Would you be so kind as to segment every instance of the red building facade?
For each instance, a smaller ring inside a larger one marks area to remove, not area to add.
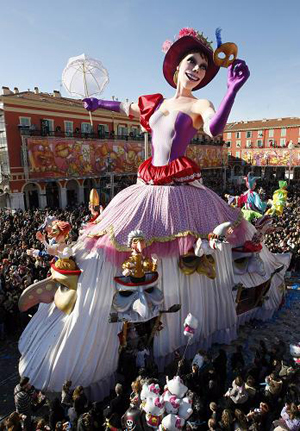
[[[96,187],[105,200],[113,196],[123,184],[134,180],[139,165],[150,152],[150,146],[145,140],[138,121],[117,113],[101,110],[93,112],[93,125],[90,124],[89,115],[83,108],[81,101],[62,97],[59,91],[55,91],[51,94],[40,92],[37,87],[33,91],[19,92],[16,87],[13,92],[8,87],[3,87],[0,133],[0,189],[5,192],[6,200],[2,205],[14,208],[28,209],[32,208],[59,207],[64,208],[68,205],[87,202],[90,189]],[[225,165],[227,157],[220,137],[213,141],[200,131],[188,150],[188,156],[194,158],[201,167],[219,169]]]
[[[278,178],[300,179],[300,118],[288,117],[289,118],[266,119],[254,121],[244,121],[233,123],[228,123],[224,132],[223,138],[226,143],[228,148],[229,163],[234,176],[245,174],[250,167],[258,175],[275,176]]]

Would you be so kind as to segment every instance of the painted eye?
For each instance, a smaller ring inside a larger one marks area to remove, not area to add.
[[[122,297],[127,297],[131,296],[134,292],[132,291],[119,291],[119,295]]]
[[[153,285],[152,287],[150,287],[146,289],[145,288],[145,292],[150,293],[152,293],[154,289]]]

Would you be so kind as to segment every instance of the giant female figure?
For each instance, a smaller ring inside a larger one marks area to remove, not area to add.
[[[121,271],[121,265],[128,256],[127,237],[133,230],[142,230],[148,256],[155,253],[158,258],[159,288],[163,292],[165,310],[174,304],[181,304],[181,312],[163,315],[164,329],[154,337],[153,352],[157,362],[162,366],[172,358],[172,351],[185,345],[182,323],[189,312],[198,317],[199,323],[191,348],[208,347],[213,341],[228,342],[235,336],[238,323],[232,291],[232,287],[237,281],[232,269],[231,244],[220,245],[215,257],[215,275],[211,276],[201,270],[189,275],[180,269],[178,263],[181,257],[191,252],[197,240],[207,239],[217,226],[229,221],[228,241],[235,245],[241,245],[252,238],[255,229],[244,221],[240,211],[229,206],[218,196],[202,184],[200,170],[196,163],[184,156],[186,148],[201,126],[209,136],[215,136],[222,133],[237,93],[249,77],[249,71],[244,61],[238,59],[228,68],[227,91],[217,112],[208,100],[195,98],[193,91],[203,88],[215,77],[219,69],[213,61],[213,50],[205,38],[193,29],[183,29],[174,43],[169,45],[164,59],[163,72],[168,83],[176,89],[173,98],[166,99],[160,94],[140,97],[137,103],[125,104],[115,101],[107,101],[90,98],[84,100],[84,107],[91,111],[99,108],[122,112],[140,118],[141,125],[152,134],[152,156],[139,167],[137,184],[129,187],[118,194],[96,220],[87,227],[74,248],[76,263],[82,272],[79,279],[76,303],[71,315],[65,315],[53,305],[42,304],[20,339],[20,373],[29,376],[35,387],[58,391],[67,378],[77,385],[83,385],[99,396],[112,382],[118,359],[118,333],[122,328],[122,323],[108,323],[109,312],[115,293],[114,277]],[[245,286],[255,286],[268,279],[280,262],[264,247],[261,253],[266,268],[265,277],[254,273],[244,275]],[[269,317],[279,302],[279,296],[275,290],[263,312],[257,317]],[[279,277],[275,285],[282,283]]]

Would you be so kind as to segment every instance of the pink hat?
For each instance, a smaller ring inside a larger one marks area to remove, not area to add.
[[[215,76],[219,72],[219,67],[214,64],[213,57],[213,49],[210,43],[202,34],[191,28],[182,28],[180,31],[175,41],[173,42],[168,40],[164,42],[162,49],[166,53],[163,65],[163,72],[166,80],[172,87],[177,88],[173,80],[176,69],[180,62],[187,53],[194,50],[203,52],[207,56],[208,62],[208,67],[205,75],[203,79],[193,90],[197,90],[207,85]]]

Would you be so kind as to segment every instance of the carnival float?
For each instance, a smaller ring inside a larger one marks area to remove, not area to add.
[[[233,208],[202,183],[200,170],[196,163],[186,157],[185,153],[189,143],[201,127],[211,137],[222,133],[238,92],[247,80],[250,73],[245,62],[236,58],[238,49],[234,43],[222,44],[218,31],[218,46],[215,53],[210,42],[200,33],[193,29],[184,28],[174,41],[166,41],[163,46],[165,54],[163,72],[167,81],[175,90],[175,96],[167,100],[160,94],[141,96],[137,103],[123,103],[89,97],[84,99],[84,106],[90,112],[100,108],[124,113],[140,118],[141,125],[152,135],[152,156],[139,166],[137,183],[118,193],[101,213],[93,210],[92,219],[83,229],[77,243],[70,249],[65,241],[63,226],[54,220],[45,235],[39,236],[47,252],[55,257],[51,267],[51,275],[47,280],[28,287],[20,298],[20,310],[28,310],[33,304],[41,304],[20,338],[19,347],[21,354],[19,369],[21,375],[29,376],[33,386],[46,391],[60,392],[65,380],[71,380],[74,386],[81,385],[88,391],[90,398],[101,399],[108,393],[114,382],[120,354],[128,349],[135,349],[140,342],[150,350],[151,357],[161,371],[173,358],[174,351],[178,349],[189,357],[193,356],[199,348],[208,348],[214,343],[229,343],[236,337],[239,326],[250,319],[269,319],[280,305],[284,292],[284,274],[289,264],[290,256],[271,254],[264,244],[264,236],[272,227],[272,213],[280,210],[274,198],[271,214],[258,219],[256,227],[246,221],[239,207]],[[181,408],[190,408],[190,400],[184,400],[185,392],[182,382],[175,378],[175,382],[168,382],[167,391],[162,395],[146,396],[144,409],[149,418],[156,412],[155,427],[168,425],[173,429],[180,428],[182,415],[176,416]],[[211,82],[222,66],[228,67],[227,91],[217,111],[208,100],[195,98],[192,91],[201,89]],[[258,205],[249,176],[249,193],[238,201]],[[46,236],[53,238],[54,245],[50,245]],[[164,409],[168,415],[162,419]],[[225,53],[222,59],[219,52]]]

